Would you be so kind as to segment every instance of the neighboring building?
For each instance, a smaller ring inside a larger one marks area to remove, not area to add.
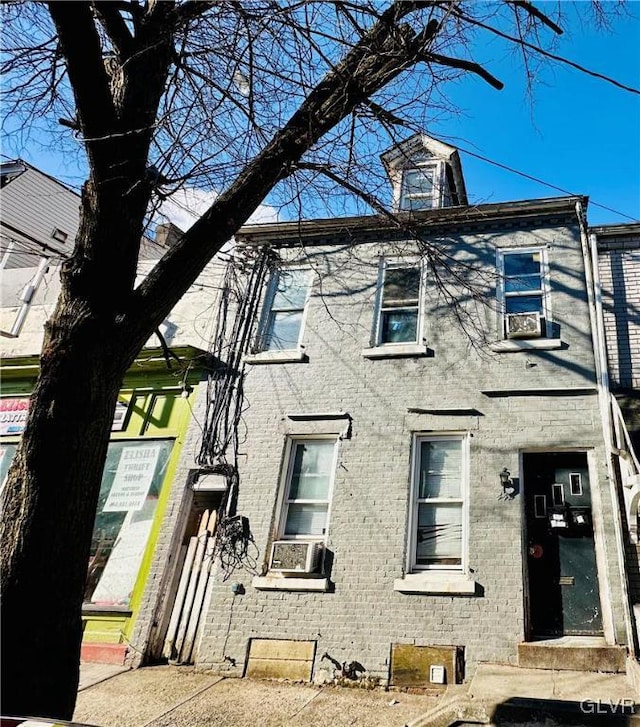
[[[218,531],[219,548],[225,553],[209,578],[206,611],[191,658],[200,667],[250,674],[320,680],[332,677],[335,664],[352,676],[362,673],[396,685],[425,685],[471,678],[478,662],[491,661],[532,666],[572,665],[601,670],[624,670],[626,653],[635,654],[635,631],[624,558],[622,497],[612,455],[609,401],[592,244],[585,222],[586,198],[566,197],[469,206],[456,150],[419,134],[382,158],[394,187],[397,217],[371,216],[247,226],[236,237],[239,255],[246,253],[245,269],[268,266],[250,347],[237,369],[244,396],[235,449],[229,457],[235,505],[222,520],[236,528]],[[151,640],[150,657],[161,655],[163,625]],[[164,641],[164,654],[182,660]]]
[[[614,392],[640,391],[640,223],[628,223],[589,228],[597,243],[600,278],[603,290],[603,312],[608,356],[610,385]]]
[[[129,647],[139,612],[143,606],[152,557],[158,543],[174,473],[179,469],[192,420],[191,405],[213,360],[203,345],[209,335],[211,317],[202,312],[213,305],[220,270],[212,265],[161,326],[165,344],[171,348],[169,360],[157,336],[152,337],[135,362],[123,383],[114,420],[94,529],[83,612],[84,628],[83,659],[123,663]],[[0,480],[3,480],[22,431],[37,373],[45,322],[52,312],[59,290],[59,265],[72,251],[78,225],[80,198],[74,191],[20,160],[0,165],[2,205],[0,218],[2,285],[2,304],[0,308],[0,343],[2,387],[0,402]],[[168,224],[157,229],[156,241],[143,240],[141,275],[180,231]],[[132,490],[125,496],[122,485],[132,486],[132,469],[127,462],[134,457],[136,464]]]
[[[589,228],[592,238],[597,247],[599,274],[602,290],[603,324],[611,391],[616,400],[613,409],[614,448],[619,451],[617,462],[625,505],[625,520],[624,537],[628,555],[627,559],[630,597],[636,614],[640,618],[640,546],[638,538],[638,527],[640,500],[640,465],[637,455],[640,450],[640,223],[628,223]]]

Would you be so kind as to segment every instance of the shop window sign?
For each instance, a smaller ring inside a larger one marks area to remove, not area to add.
[[[4,436],[21,434],[24,431],[29,410],[29,398],[25,397],[0,397],[0,436]],[[115,408],[113,422],[111,427],[112,431],[120,431],[124,429],[129,406],[128,402],[118,401]]]
[[[173,439],[151,440],[113,440],[109,445],[101,485],[93,532],[84,598],[85,606],[128,608],[150,534],[167,465],[174,443]],[[6,475],[17,448],[17,442],[3,442],[0,446],[0,483],[4,484]],[[0,411],[26,413],[28,409],[5,409]]]
[[[160,452],[161,444],[156,444],[149,446],[142,447],[136,446],[129,446],[122,449],[119,461],[107,500],[102,508],[103,512],[124,512],[132,510],[141,510],[144,505],[155,470]]]
[[[151,529],[168,459],[173,445],[173,440],[158,440],[152,441],[111,441],[103,476],[93,534],[85,593],[85,605],[128,607]]]

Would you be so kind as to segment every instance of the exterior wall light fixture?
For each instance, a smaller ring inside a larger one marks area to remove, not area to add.
[[[501,499],[511,499],[515,493],[515,489],[514,484],[511,478],[511,474],[509,470],[505,467],[499,472],[500,483],[502,488]]]

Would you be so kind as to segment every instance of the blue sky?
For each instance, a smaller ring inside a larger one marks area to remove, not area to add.
[[[532,99],[528,99],[522,70],[505,53],[503,44],[497,42],[477,52],[477,58],[506,85],[499,93],[479,79],[470,78],[452,88],[451,98],[464,112],[464,116],[435,125],[430,131],[458,146],[574,193],[588,195],[590,202],[588,212],[590,224],[612,224],[631,221],[625,217],[597,206],[604,205],[640,221],[640,96],[558,63],[548,66],[537,80]],[[614,24],[610,33],[598,29],[593,23],[583,24],[579,17],[588,3],[562,3],[569,23],[555,53],[636,89],[640,89],[640,2],[629,2],[630,15]],[[462,153],[462,160],[470,201],[486,202],[554,196],[562,193],[518,176]],[[538,7],[549,8],[556,3],[538,3]]]
[[[556,196],[564,193],[494,166],[463,151],[469,151],[549,183],[568,192],[589,196],[589,224],[612,224],[640,219],[640,96],[561,64],[552,62],[537,76],[532,99],[527,93],[522,69],[500,41],[496,41],[474,50],[476,58],[505,83],[505,90],[497,91],[474,75],[448,87],[448,97],[461,111],[459,116],[438,121],[426,131],[460,148],[470,201],[479,203]],[[614,23],[609,33],[581,20],[587,2],[563,2],[567,23],[556,53],[592,70],[611,77],[625,85],[640,89],[640,0],[630,2],[628,15]],[[82,178],[77,168],[70,165],[69,159],[37,148],[31,143],[26,149],[4,149],[5,155],[19,155],[44,171],[77,188]],[[537,2],[538,7],[551,10],[554,2]]]

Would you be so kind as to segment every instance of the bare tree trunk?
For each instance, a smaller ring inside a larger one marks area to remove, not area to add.
[[[116,399],[127,362],[122,361],[123,354],[112,349],[109,329],[99,329],[89,315],[60,306],[51,324],[55,333],[49,336],[42,357],[40,378],[31,400],[32,415],[12,468],[4,498],[1,558],[2,601],[2,713],[72,718],[78,685],[81,636],[81,610],[94,518]],[[31,664],[29,657],[37,653],[47,666]],[[16,624],[38,624],[34,629],[16,628]]]

